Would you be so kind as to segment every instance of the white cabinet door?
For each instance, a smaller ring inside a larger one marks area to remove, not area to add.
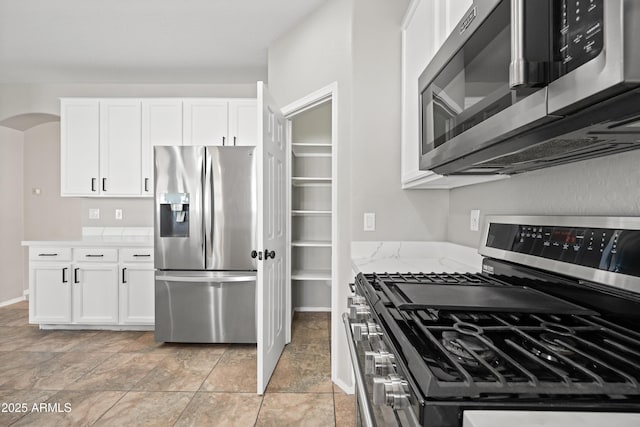
[[[142,99],[142,195],[153,195],[153,174],[154,170],[153,157],[153,147],[160,145],[182,145],[183,129],[182,123],[183,119],[182,103],[182,99]]]
[[[101,194],[110,196],[125,195],[141,195],[141,101],[137,99],[110,99],[101,101],[100,106],[100,167],[101,179],[100,186]]]
[[[138,264],[120,264],[120,323],[125,324],[154,324],[155,314],[155,307],[154,303],[155,291],[155,273],[153,263],[140,263]]]
[[[118,323],[118,280],[117,276],[118,270],[116,264],[107,263],[101,264],[97,263],[73,265],[73,322],[81,324],[113,324]]]
[[[234,99],[229,101],[228,107],[229,109],[229,120],[228,129],[229,145],[244,146],[255,146],[257,138],[257,104],[255,99]]]
[[[95,195],[99,193],[99,102],[95,99],[61,99],[61,196],[74,196]]]
[[[29,274],[29,323],[35,323],[64,324],[71,322],[71,265],[68,263],[47,263],[38,262],[34,263],[30,263]]]
[[[227,131],[228,123],[228,103],[226,99],[185,99],[183,102],[183,145],[228,145],[228,135]]]

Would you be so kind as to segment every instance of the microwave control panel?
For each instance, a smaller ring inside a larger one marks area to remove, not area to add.
[[[604,45],[604,0],[561,0],[552,2],[553,6],[553,65],[552,78],[556,79],[574,70],[599,55]]]

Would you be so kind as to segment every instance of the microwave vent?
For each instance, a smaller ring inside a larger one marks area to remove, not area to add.
[[[638,147],[630,142],[618,142],[612,138],[590,137],[563,139],[552,139],[523,150],[474,164],[474,168],[501,168],[503,173],[516,172],[544,167],[557,163],[564,163],[629,150]]]

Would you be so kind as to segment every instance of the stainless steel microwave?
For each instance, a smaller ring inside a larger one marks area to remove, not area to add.
[[[445,174],[512,174],[633,149],[640,148],[640,0],[476,0],[419,78],[420,125],[420,169]]]

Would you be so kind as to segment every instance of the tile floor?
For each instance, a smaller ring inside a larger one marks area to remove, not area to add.
[[[155,343],[152,332],[71,331],[42,331],[28,323],[28,303],[22,302],[0,309],[0,426],[206,426],[351,426],[355,424],[355,405],[353,396],[344,394],[330,381],[330,313],[296,313],[293,324],[292,341],[285,349],[264,396],[256,395],[256,346],[244,345],[184,345]]]

